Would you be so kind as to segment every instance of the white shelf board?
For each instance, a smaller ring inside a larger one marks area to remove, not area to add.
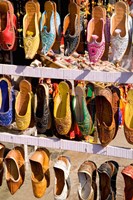
[[[131,72],[111,72],[88,70],[69,69],[65,69],[59,68],[60,69],[55,68],[41,67],[36,67],[24,66],[16,65],[0,64],[0,74],[14,75],[18,76],[29,77],[40,77],[56,79],[61,79],[76,80],[95,81],[102,82],[129,83],[133,83],[133,73]]]
[[[74,141],[56,138],[48,138],[36,136],[22,135],[18,135],[12,134],[5,132],[1,132],[0,135],[0,142],[5,142],[15,144],[19,144],[35,146],[39,146],[47,148],[61,149],[66,150],[81,152],[84,152],[94,154],[98,154],[106,156],[112,156],[116,157],[129,159],[133,159],[133,149],[129,148],[124,148],[113,146],[109,146],[103,147],[99,144],[91,144],[86,142],[80,141]]]

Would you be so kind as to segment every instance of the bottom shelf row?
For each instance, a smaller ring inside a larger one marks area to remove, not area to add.
[[[54,183],[50,182],[50,164],[51,158],[50,151],[46,148],[40,147],[33,151],[29,158],[32,188],[33,194],[36,198],[40,198],[44,196],[48,187],[53,184],[53,198],[56,200],[63,200],[67,199],[72,191],[71,184],[72,181],[71,176],[72,171],[71,170],[73,164],[70,157],[63,155],[59,155],[55,161],[53,166],[54,176]],[[77,192],[80,200],[96,200],[99,193],[99,195],[101,200],[112,199],[116,199],[117,187],[117,175],[120,169],[117,161],[113,160],[109,160],[104,162],[98,167],[96,162],[89,160],[85,160],[78,168],[77,172],[78,182]],[[3,184],[3,177],[5,173],[5,178],[9,191],[13,196],[24,183],[25,179],[25,163],[24,148],[21,146],[17,146],[11,149],[7,149],[4,144],[0,143],[0,186],[4,185]],[[123,194],[125,195],[125,199],[133,199],[133,176],[132,178],[133,170],[133,164],[129,164],[122,169],[120,173],[122,174],[124,183],[125,183],[124,188]],[[99,187],[97,187],[97,179],[99,182]]]

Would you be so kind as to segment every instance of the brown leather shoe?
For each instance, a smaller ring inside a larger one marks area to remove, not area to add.
[[[5,144],[4,146],[1,142],[0,145],[0,187],[2,185],[3,175],[4,171],[3,162],[4,153],[5,149]]]
[[[49,185],[50,183],[49,166],[49,160],[50,154],[48,150],[44,148],[38,148],[29,159],[31,167],[32,175],[31,174],[32,185],[34,196],[38,198],[42,197],[45,193],[46,189]]]
[[[5,174],[7,183],[9,190],[12,195],[21,187],[24,181],[25,175],[25,168],[24,161],[25,163],[24,156],[24,151],[22,147],[18,146],[13,149],[9,151],[5,158],[5,170],[6,168]]]
[[[89,200],[96,200],[97,198],[97,191],[96,176],[97,168],[96,164],[92,161],[85,161],[85,162],[81,164],[80,168],[78,169],[78,173],[79,183],[80,183],[78,191],[79,199],[82,200],[84,199]]]
[[[100,90],[98,95],[96,97],[96,112],[97,126],[99,138],[100,142],[102,146],[107,146],[112,140],[114,138],[116,129],[114,116],[113,107],[113,102],[112,104],[113,98],[112,93],[110,89],[109,88],[105,88],[105,89]]]

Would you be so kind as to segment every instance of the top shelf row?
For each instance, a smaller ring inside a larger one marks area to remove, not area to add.
[[[31,77],[42,78],[40,77],[47,78],[57,79],[70,80],[82,80],[94,82],[97,81],[95,82],[114,83],[133,83],[133,73],[131,72],[111,72],[101,71],[89,70],[69,69],[56,68],[40,67],[36,67],[24,66],[16,65],[0,64],[0,74],[5,75],[10,75],[26,77]]]

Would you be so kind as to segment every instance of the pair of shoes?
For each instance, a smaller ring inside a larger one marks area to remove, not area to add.
[[[99,6],[95,6],[93,9],[92,14],[92,19],[88,22],[87,31],[87,45],[89,57],[90,61],[94,63],[100,60],[104,53],[105,49],[105,37],[104,30],[106,18],[106,11],[103,7]]]
[[[0,95],[1,99],[0,106],[0,125],[3,126],[8,126],[13,122],[14,118],[14,107],[13,109],[14,105],[15,97],[13,88],[11,84],[11,80],[7,79],[9,78],[4,77],[2,78],[0,78]]]
[[[72,122],[71,110],[70,103],[70,90],[69,86],[65,81],[61,81],[58,85],[58,94],[57,92],[54,98],[54,118],[56,129],[58,133],[58,134],[63,135],[67,135],[69,132],[71,128]]]
[[[37,0],[32,0],[34,1],[28,0],[25,5],[25,9],[26,13],[24,16],[23,21],[23,41],[24,45],[25,57],[27,59],[33,59],[37,52],[39,48],[40,43],[40,39],[39,26],[41,14],[40,11],[40,6]]]
[[[133,198],[133,186],[132,188],[133,182],[133,164],[132,164],[130,165],[129,165],[125,167],[124,168],[121,172],[121,173],[123,176],[125,184],[124,191],[124,196],[126,200],[132,200]]]
[[[32,155],[29,160],[30,162],[32,174],[31,176],[33,192],[35,197],[37,198],[41,198],[45,193],[47,187],[49,187],[50,183],[50,179],[49,164],[50,154],[48,150],[44,148],[38,148]]]
[[[112,52],[110,56],[110,61],[116,63],[121,61],[127,49],[129,41],[129,21],[131,21],[131,18],[128,13],[128,6],[125,2],[121,1],[122,2],[116,2],[115,5],[114,12],[112,16],[111,17],[110,26],[111,44],[111,52]]]
[[[14,13],[14,9],[13,5],[10,1],[6,0],[1,0],[3,1],[0,1],[0,32],[0,48],[5,51],[15,50],[16,46],[16,31],[17,19]]]
[[[125,106],[124,117],[124,132],[126,139],[128,143],[133,144],[133,136],[132,138],[133,132],[133,89],[130,89],[127,94],[127,98],[126,101],[127,101]]]
[[[3,160],[4,162],[4,158],[5,144],[4,146],[1,142],[0,145],[0,186],[2,186],[3,177],[4,171]]]
[[[35,115],[35,119],[37,130],[40,133],[45,133],[48,128],[49,130],[50,124],[50,118],[49,101],[49,89],[47,84],[45,83],[41,83],[43,84],[39,84],[36,89],[37,103],[37,105]]]
[[[88,160],[81,164],[80,169],[79,167],[78,171],[79,185],[80,183],[78,190],[78,195],[80,200],[96,200],[97,198],[97,186],[96,182],[97,168],[96,164],[92,161],[90,161]]]
[[[80,40],[80,9],[78,5],[73,1],[71,1],[68,6],[68,12],[69,12],[65,17],[63,23],[63,28],[64,44],[64,55],[67,56],[71,55],[78,47]]]
[[[99,139],[102,146],[106,146],[113,140],[116,135],[118,128],[118,106],[119,98],[118,94],[115,89],[113,93],[110,88],[105,88],[100,90],[98,95],[96,97],[96,113],[97,127]]]
[[[72,107],[75,121],[77,124],[81,132],[84,137],[89,135],[91,134],[92,126],[92,120],[89,112],[87,107],[85,91],[83,87],[79,85],[78,84],[75,88],[75,96],[73,96],[72,101]]]
[[[116,199],[116,180],[119,167],[118,163],[115,161],[111,160],[109,161],[108,161],[102,164],[101,165],[98,169],[99,179],[100,198],[101,200]]]
[[[8,152],[4,160],[5,164],[5,173],[7,185],[9,189],[9,190],[12,195],[16,193],[19,188],[23,185],[25,177],[25,166],[24,149],[22,147],[18,146]]]
[[[51,49],[55,50],[55,52],[60,52],[60,25],[61,23],[60,16],[56,9],[56,3],[55,3],[51,1],[46,1],[44,4],[44,11],[41,18],[40,25],[41,38],[42,46],[42,54],[46,55]]]
[[[20,91],[18,93],[16,97],[15,106],[15,113],[16,125],[19,130],[24,130],[28,128],[30,124],[31,120],[31,106],[32,94],[32,90],[31,83],[29,81],[25,80],[21,80],[20,84],[19,82],[19,87]]]
[[[69,173],[70,173],[71,163],[69,158],[65,156],[59,156],[55,164],[54,165],[55,178],[54,195],[54,199],[57,200],[66,200],[69,196],[71,187]]]

